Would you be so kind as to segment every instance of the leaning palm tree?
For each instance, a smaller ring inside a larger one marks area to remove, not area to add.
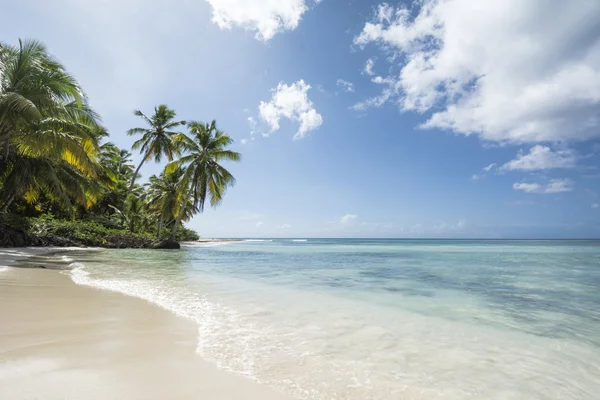
[[[226,149],[234,141],[231,137],[216,127],[216,121],[213,120],[209,125],[198,122],[189,122],[188,127],[190,136],[183,134],[177,135],[176,140],[187,154],[167,165],[166,172],[171,172],[180,167],[184,169],[184,173],[180,181],[180,190],[179,209],[170,234],[170,240],[174,242],[177,229],[188,206],[188,200],[200,212],[204,211],[205,202],[209,200],[210,206],[215,207],[221,203],[227,188],[235,184],[235,179],[229,171],[219,164],[223,161],[240,161],[241,157],[240,153]]]
[[[141,117],[148,125],[148,128],[134,128],[127,131],[128,135],[135,135],[140,134],[143,136],[135,142],[132,147],[135,150],[140,150],[143,156],[132,178],[128,192],[131,192],[143,164],[151,159],[156,162],[160,162],[164,154],[170,162],[173,160],[175,155],[179,153],[178,148],[172,138],[179,133],[171,130],[186,123],[183,121],[175,121],[176,112],[165,105],[160,105],[154,108],[154,114],[150,117],[146,116],[139,110],[134,110],[134,115]]]
[[[97,155],[98,139],[102,130],[98,123],[99,117],[88,105],[87,99],[80,86],[61,64],[50,56],[42,43],[31,40],[19,40],[19,46],[0,45],[0,169],[3,173],[0,180],[4,181],[0,198],[6,199],[1,209],[6,212],[14,200],[24,197],[29,203],[42,194],[68,208],[73,200],[87,206],[95,201],[93,182],[98,172]]]

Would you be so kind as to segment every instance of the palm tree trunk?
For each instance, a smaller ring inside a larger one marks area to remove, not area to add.
[[[15,198],[15,194],[11,194],[0,210],[0,213],[5,213],[7,212],[10,205],[11,205]]]
[[[146,160],[146,154],[135,171],[135,172],[132,178],[131,183],[127,192],[126,197],[131,193],[137,177],[142,166]]]
[[[176,233],[178,226],[180,222],[183,217],[188,200],[187,197],[182,204],[177,217],[174,222],[169,239],[171,241],[175,241]]]
[[[163,216],[162,212],[158,223],[157,233],[157,237],[159,240],[161,232],[164,219],[164,214]]]

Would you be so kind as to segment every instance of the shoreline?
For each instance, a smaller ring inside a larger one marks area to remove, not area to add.
[[[154,399],[177,398],[289,400],[287,396],[249,379],[220,369],[196,354],[198,328],[195,324],[145,300],[115,292],[78,285],[64,272],[42,268],[22,268],[17,265],[31,257],[64,250],[64,248],[21,248],[17,249],[0,249],[0,266],[6,266],[0,272],[0,318],[3,322],[0,328],[0,398],[23,399],[35,398],[54,399],[131,399],[135,398]]]

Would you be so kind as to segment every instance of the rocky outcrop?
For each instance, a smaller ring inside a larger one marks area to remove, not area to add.
[[[12,228],[4,224],[0,224],[0,247],[18,247],[31,246],[32,241],[26,231],[20,229]]]
[[[152,243],[151,248],[156,249],[180,249],[180,245],[178,242],[170,240],[157,240],[153,242]]]
[[[152,248],[153,240],[150,239],[132,236],[119,235],[117,236],[107,236],[105,244],[101,245],[101,247],[112,248]]]

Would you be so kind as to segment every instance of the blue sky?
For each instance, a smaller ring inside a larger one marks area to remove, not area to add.
[[[80,81],[111,134],[111,141],[128,148],[133,140],[124,133],[141,123],[131,110],[149,112],[161,102],[175,108],[182,119],[208,121],[213,119],[236,140],[235,149],[243,153],[243,162],[229,167],[238,180],[220,207],[195,217],[189,224],[203,236],[226,237],[600,237],[600,76],[600,3],[595,1],[493,0],[482,2],[460,0],[408,2],[275,0],[217,0],[141,1],[23,0],[2,5],[1,40],[11,43],[24,36],[42,40]],[[141,170],[145,178],[162,168],[150,163]]]

